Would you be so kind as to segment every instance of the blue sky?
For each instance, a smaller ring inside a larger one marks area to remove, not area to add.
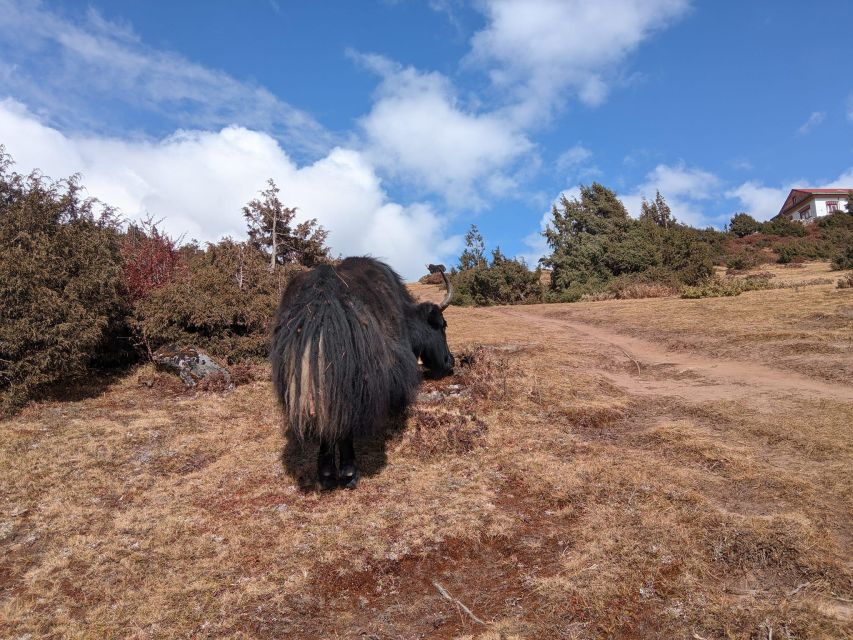
[[[0,0],[0,139],[24,171],[37,166],[53,177],[80,171],[91,194],[120,207],[129,218],[153,213],[175,234],[207,241],[244,232],[239,207],[274,177],[286,202],[330,228],[334,253],[383,256],[407,277],[417,276],[426,261],[453,262],[468,224],[478,224],[488,244],[535,262],[544,249],[539,232],[553,200],[594,179],[614,189],[632,212],[659,188],[679,218],[698,226],[722,226],[736,210],[764,219],[774,215],[791,186],[853,186],[853,4],[846,2],[704,2],[684,0],[533,0],[325,2],[33,2]]]

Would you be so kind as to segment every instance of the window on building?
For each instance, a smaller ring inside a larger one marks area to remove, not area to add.
[[[833,213],[837,211],[838,209],[838,202],[836,201],[829,201],[826,203],[826,207],[827,213]]]
[[[810,207],[806,207],[800,210],[799,211],[799,218],[802,219],[806,219],[810,217]]]

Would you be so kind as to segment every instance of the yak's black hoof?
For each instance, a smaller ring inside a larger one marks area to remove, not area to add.
[[[337,487],[338,482],[335,473],[333,469],[329,470],[321,470],[319,474],[319,480],[322,490],[331,490]]]
[[[343,468],[339,478],[341,486],[347,489],[354,489],[357,487],[359,480],[359,475],[357,469],[353,466],[348,465]]]

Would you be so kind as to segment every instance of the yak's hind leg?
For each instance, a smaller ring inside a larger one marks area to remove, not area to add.
[[[321,438],[318,459],[318,476],[322,489],[327,490],[333,489],[337,484],[337,470],[335,462],[335,442],[327,440],[326,438]]]
[[[339,444],[341,460],[340,481],[344,488],[353,489],[357,486],[359,478],[358,472],[356,464],[354,447],[352,433],[342,439]]]

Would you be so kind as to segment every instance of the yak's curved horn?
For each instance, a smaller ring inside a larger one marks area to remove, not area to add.
[[[445,266],[441,264],[438,265],[430,264],[427,267],[430,273],[441,273],[443,279],[447,288],[447,294],[444,299],[439,305],[441,310],[445,310],[449,305],[452,299],[453,293],[453,287],[445,272],[446,270]]]

